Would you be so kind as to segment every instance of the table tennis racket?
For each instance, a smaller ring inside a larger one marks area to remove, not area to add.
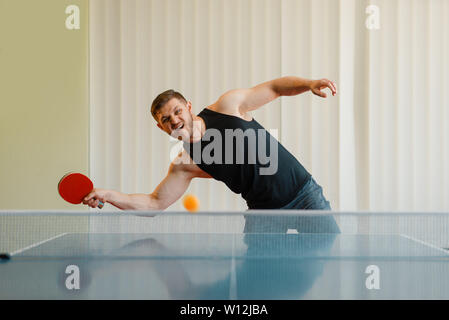
[[[83,199],[93,190],[93,184],[91,180],[86,176],[80,173],[73,173],[73,172],[65,175],[61,178],[58,184],[58,191],[61,197],[68,202],[74,204],[78,204],[82,203]],[[100,201],[98,208],[102,208],[104,205],[104,203]]]

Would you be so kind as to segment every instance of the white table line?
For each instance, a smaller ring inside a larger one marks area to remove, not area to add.
[[[400,234],[400,236],[401,236],[408,239],[423,245],[437,250],[444,253],[449,256],[449,252],[448,251],[444,249],[429,243],[423,241],[412,237],[405,234]]]
[[[51,241],[68,234],[69,233],[63,233],[58,235],[57,235],[48,239],[38,242],[21,249],[15,251],[10,254],[12,256],[16,255],[25,251],[31,249],[47,242]]]

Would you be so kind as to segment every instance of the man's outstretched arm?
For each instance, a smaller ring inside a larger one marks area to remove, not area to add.
[[[186,157],[185,153],[178,155],[178,159],[171,164],[166,176],[151,194],[126,194],[113,190],[99,189],[95,189],[84,199],[83,203],[95,208],[98,206],[99,201],[107,202],[120,209],[125,210],[144,210],[148,211],[157,210],[164,210],[171,205],[181,197],[187,189],[192,179],[196,177],[210,177],[195,165],[188,163],[186,159],[179,159]]]
[[[338,92],[335,83],[327,79],[312,80],[291,76],[276,79],[262,83],[254,87],[247,89],[238,89],[229,91],[222,95],[217,102],[217,109],[222,111],[231,113],[236,112],[243,114],[247,112],[255,110],[281,96],[294,96],[309,91],[320,97],[325,98],[327,97],[326,93],[320,90],[325,88],[329,88],[334,96]]]

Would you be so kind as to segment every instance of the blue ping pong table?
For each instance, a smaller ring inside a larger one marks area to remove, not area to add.
[[[62,234],[22,250],[13,253],[10,260],[0,263],[0,299],[205,299],[381,299],[449,299],[449,252],[405,235],[294,234],[180,234],[119,234],[83,233],[79,234]]]

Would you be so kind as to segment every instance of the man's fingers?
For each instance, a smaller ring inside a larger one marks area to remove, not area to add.
[[[325,92],[321,91],[322,89],[329,88],[332,94],[333,95],[337,94],[337,89],[335,83],[327,79],[323,79],[316,81],[314,87],[315,87],[312,91],[314,94],[323,98],[327,98],[327,94]]]
[[[325,88],[323,87],[328,87],[331,91],[334,96],[337,92],[337,89],[335,83],[327,79],[322,79],[321,81],[321,85],[320,89]]]
[[[92,203],[91,201],[90,205],[92,208],[97,208],[99,204],[99,201],[97,200],[92,199]]]
[[[336,95],[336,88],[333,83],[332,81],[325,79],[324,82],[325,86],[329,88],[334,96],[335,93]]]
[[[105,203],[106,202],[105,199],[95,192],[91,192],[90,194],[83,199],[83,204],[87,205],[93,208],[97,208],[101,202]]]
[[[335,83],[329,80],[328,81],[328,86],[334,96],[337,92],[337,91]]]
[[[336,88],[333,82],[329,81],[329,87],[333,95],[337,94],[336,93]]]
[[[84,199],[83,204],[85,200],[86,203],[87,202],[93,198],[95,194],[95,192],[93,191],[89,193]]]
[[[92,207],[94,204],[96,200],[95,198],[94,198],[90,195],[86,196],[83,200],[83,204],[88,205]]]
[[[337,94],[337,87],[334,82],[331,81],[331,84],[334,89],[334,93]]]
[[[323,92],[318,89],[314,89],[316,90],[313,90],[313,93],[318,96],[325,98],[327,97],[326,93]]]

